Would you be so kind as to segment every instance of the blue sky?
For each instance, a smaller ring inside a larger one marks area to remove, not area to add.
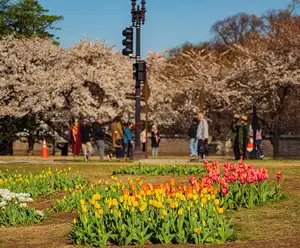
[[[212,37],[210,32],[210,28],[217,20],[221,20],[231,15],[241,12],[245,12],[260,15],[269,9],[281,9],[286,7],[292,0],[146,0],[146,22],[142,29],[142,55],[146,57],[147,51],[160,51],[169,48],[175,47],[187,41],[193,43],[197,43],[208,40]],[[107,41],[109,45],[116,45],[116,49],[122,50],[122,31],[126,26],[130,25],[131,19],[130,11],[131,5],[131,0],[40,0],[39,2],[47,9],[49,9],[51,14],[62,15],[65,19],[57,25],[62,29],[57,32],[62,46],[69,47],[84,37],[93,40],[97,38]],[[142,0],[137,0],[138,3]]]

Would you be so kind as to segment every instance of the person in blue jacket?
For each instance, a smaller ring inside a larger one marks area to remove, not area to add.
[[[123,130],[124,136],[124,153],[125,153],[127,158],[132,158],[133,144],[133,130],[132,132],[133,124],[131,123],[127,123],[124,128],[124,132]]]

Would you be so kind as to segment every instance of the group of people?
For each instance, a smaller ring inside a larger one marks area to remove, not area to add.
[[[111,129],[112,145],[114,148],[116,153],[116,157],[119,159],[129,157],[127,158],[132,158],[132,154],[134,143],[133,136],[133,132],[134,126],[131,122],[124,125],[124,129],[120,116],[116,116],[111,125]],[[152,156],[158,156],[158,150],[161,139],[157,126],[153,125],[151,132],[151,140]],[[145,126],[140,134],[140,138],[142,146],[142,151],[146,153],[146,146],[148,135]]]
[[[104,160],[105,154],[105,147],[106,149],[105,138],[106,134],[103,121],[99,119],[91,125],[88,124],[88,120],[84,119],[80,125],[76,120],[73,126],[69,133],[71,137],[72,151],[74,159],[76,155],[80,155],[82,149],[84,160],[87,161],[94,153],[92,141],[94,143],[99,152],[100,156],[100,160]],[[129,122],[127,123],[123,123],[119,115],[113,119],[113,120],[110,126],[110,132],[112,143],[112,147],[114,148],[117,159],[125,159],[133,157],[134,137],[133,133],[134,129],[134,124]],[[161,138],[157,126],[153,125],[151,132],[151,140],[152,156],[158,156],[158,149],[160,144]],[[144,128],[141,133],[140,136],[142,147],[142,151],[146,153],[146,146],[148,135],[146,128]],[[108,152],[107,156],[110,161],[112,157],[112,154]]]
[[[191,157],[195,156],[196,157],[200,156],[202,159],[206,159],[206,144],[209,136],[209,132],[208,123],[204,116],[203,112],[199,113],[197,118],[194,118],[193,122],[188,131],[190,146]]]
[[[232,121],[230,128],[230,137],[235,158],[235,160],[245,159],[247,156],[247,147],[250,141],[250,137],[253,137],[254,133],[254,132],[251,126],[248,122],[248,120],[247,116],[243,116],[238,114],[235,114]],[[261,128],[259,124],[258,124],[256,132],[255,143],[253,148],[257,151],[260,158],[263,160],[264,156],[261,146],[263,138],[263,133]]]
[[[96,146],[99,151],[100,156],[100,160],[104,160],[105,143],[104,138],[105,140],[105,132],[103,128],[103,121],[99,118],[92,126],[88,125],[88,120],[84,119],[81,125],[76,121],[73,126],[70,132],[71,136],[72,148],[72,153],[75,160],[75,156],[80,154],[81,148],[83,153],[85,161],[88,161],[91,156],[92,156],[94,152],[93,150],[92,141],[94,142]]]
[[[250,124],[248,124],[248,120],[247,116],[243,116],[238,114],[235,114],[230,127],[230,131],[229,135],[231,140],[234,156],[236,160],[245,159],[247,156],[247,147],[250,141],[250,137],[253,137],[253,130]],[[191,154],[189,155],[192,157],[200,157],[205,160],[207,151],[206,147],[209,134],[209,130],[207,121],[205,118],[203,113],[199,113],[197,118],[194,118],[192,123],[188,131],[190,150]],[[255,151],[257,151],[259,157],[263,160],[264,156],[261,146],[263,138],[263,133],[261,128],[259,124],[258,124],[256,132],[256,137],[254,147]]]

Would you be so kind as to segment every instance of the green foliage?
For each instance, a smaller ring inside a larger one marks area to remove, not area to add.
[[[33,199],[39,196],[43,196],[47,195],[52,194],[58,191],[66,191],[70,189],[75,187],[80,188],[87,183],[79,176],[73,176],[69,174],[67,170],[61,171],[63,170],[56,171],[56,173],[52,173],[50,167],[48,171],[44,171],[39,174],[26,173],[17,171],[13,174],[8,172],[4,172],[0,170],[0,186],[8,189],[14,192],[30,193]]]
[[[8,226],[25,225],[29,225],[35,223],[40,222],[44,219],[43,215],[38,213],[35,209],[21,206],[17,204],[10,202],[4,207],[0,208],[0,226]]]
[[[253,208],[254,206],[261,205],[267,202],[272,201],[279,201],[287,197],[280,192],[281,183],[277,182],[271,182],[267,180],[263,182],[258,182],[250,184],[242,184],[237,181],[229,184],[228,189],[228,194],[222,197],[221,204],[225,209],[239,209],[243,207],[249,208]]]
[[[63,19],[63,17],[54,15],[48,15],[48,10],[43,8],[41,4],[36,0],[35,1],[29,0],[20,0],[16,2],[8,0],[0,0],[0,36],[16,35],[16,37],[28,37],[35,36],[44,37],[48,38],[55,39],[54,35],[49,32],[52,30],[58,30],[54,26],[57,22]]]
[[[135,175],[149,175],[153,176],[158,175],[166,175],[170,174],[177,175],[200,175],[205,172],[205,168],[202,166],[196,166],[192,167],[188,166],[172,165],[150,166],[144,166],[140,164],[137,166],[135,166],[123,168],[113,171],[113,175],[117,175],[118,174],[122,175],[126,174]]]

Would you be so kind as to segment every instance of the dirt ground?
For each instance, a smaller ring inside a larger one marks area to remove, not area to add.
[[[288,199],[280,202],[272,203],[250,209],[244,209],[228,213],[228,218],[231,218],[235,229],[237,233],[237,241],[228,243],[221,245],[205,245],[197,247],[238,247],[242,248],[255,247],[263,248],[280,247],[300,247],[300,161],[272,161],[258,162],[254,163],[260,167],[267,167],[273,178],[276,171],[281,170],[284,176],[284,181],[282,187],[283,192],[289,195]],[[8,228],[0,227],[0,247],[15,248],[23,248],[43,247],[48,248],[79,247],[71,244],[68,235],[74,217],[76,217],[76,212],[72,213],[57,213],[49,215],[47,220],[42,223],[26,227],[12,227]],[[99,179],[108,179],[112,171],[122,166],[122,163],[103,164],[94,162],[85,164],[81,163],[69,163],[60,164],[28,164],[24,165],[8,164],[4,163],[0,164],[0,169],[13,168],[25,168],[26,171],[40,171],[48,167],[59,168],[66,168],[70,166],[75,170],[80,170],[82,176],[89,181],[95,181]],[[51,196],[36,201],[32,206],[44,210],[54,205],[57,196]],[[150,177],[141,177],[145,180],[155,183],[168,181],[172,176],[160,176]],[[176,177],[176,182],[183,182],[187,180],[187,176]],[[163,245],[147,245],[143,248],[150,248],[161,247]],[[163,247],[181,247],[180,245],[164,245]],[[196,245],[184,245],[184,247],[196,247]],[[121,176],[126,180],[128,176]]]

